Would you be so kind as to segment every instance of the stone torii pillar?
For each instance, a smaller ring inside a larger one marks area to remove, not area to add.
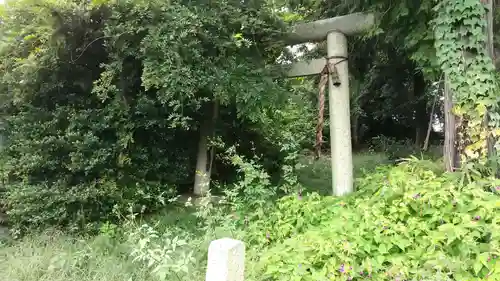
[[[343,16],[301,24],[294,26],[291,33],[287,35],[285,40],[289,45],[327,40],[327,58],[311,60],[292,64],[287,77],[295,77],[321,74],[326,64],[329,71],[328,84],[330,123],[331,163],[333,195],[340,196],[353,192],[353,168],[350,118],[350,101],[348,67],[348,56],[346,35],[353,35],[366,30],[373,26],[375,20],[373,14],[356,13]]]

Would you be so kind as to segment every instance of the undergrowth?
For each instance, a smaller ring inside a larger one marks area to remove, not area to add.
[[[77,239],[62,235],[31,236],[0,249],[0,272],[8,281],[55,280],[127,280],[202,280],[206,269],[207,251],[210,241],[224,236],[244,240],[247,249],[246,281],[295,280],[458,280],[500,280],[500,225],[496,214],[500,207],[498,180],[481,177],[470,183],[463,183],[463,175],[443,173],[435,162],[413,158],[397,165],[378,166],[357,179],[357,192],[347,197],[334,198],[305,190],[290,178],[287,184],[288,195],[275,200],[277,193],[285,188],[271,186],[266,176],[258,166],[236,156],[232,160],[240,169],[241,178],[238,185],[227,189],[221,204],[214,204],[209,195],[196,206],[167,210],[168,216],[143,217],[139,214],[126,215],[128,219],[126,225],[102,224],[99,236]]]
[[[305,155],[298,160],[301,166],[297,171],[299,183],[308,191],[315,191],[322,195],[332,195],[332,187],[331,159],[329,156],[325,156],[318,159],[311,155]],[[363,151],[353,155],[353,159],[354,177],[362,177],[364,173],[373,171],[378,165],[385,164],[389,164],[390,162],[386,153],[367,151]]]
[[[376,171],[358,179],[357,186],[360,191],[349,197],[340,198],[322,197],[314,193],[306,196],[287,196],[278,201],[275,208],[265,213],[265,217],[253,215],[244,239],[252,245],[252,250],[248,280],[461,280],[500,280],[500,262],[497,258],[500,254],[500,223],[497,213],[500,208],[498,180],[478,178],[475,182],[463,185],[459,174],[443,174],[432,162],[413,159],[394,167],[379,167]]]
[[[121,281],[142,280],[146,281],[153,280],[147,268],[136,266],[128,256],[128,249],[126,245],[104,235],[92,238],[80,238],[70,237],[64,234],[56,232],[49,232],[26,237],[11,245],[0,247],[0,279],[4,281],[81,281]]]

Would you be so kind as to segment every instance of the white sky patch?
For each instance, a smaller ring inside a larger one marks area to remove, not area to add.
[[[309,51],[311,51],[317,45],[314,43],[305,43],[286,47],[292,52],[292,54],[295,59],[299,59],[304,55],[304,51],[300,51],[301,47],[306,46]],[[277,62],[280,64],[287,64],[292,62],[285,60],[284,61],[283,54],[278,57]]]
[[[302,44],[299,44],[292,46],[287,47],[294,53],[294,57],[295,56],[298,58],[302,57],[305,54],[303,53],[305,52],[301,51],[298,50],[304,46],[308,47],[307,48],[309,52],[310,51],[315,47],[316,47],[316,44],[312,43],[306,43]]]

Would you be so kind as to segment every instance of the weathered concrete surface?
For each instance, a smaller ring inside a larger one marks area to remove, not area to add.
[[[320,58],[322,59],[316,59],[296,62],[290,65],[285,66],[290,68],[289,69],[287,73],[288,78],[289,77],[300,77],[305,76],[318,75],[324,68],[326,64],[326,59],[324,58]]]
[[[285,36],[285,41],[291,45],[309,42],[323,41],[329,32],[334,31],[338,31],[346,35],[353,35],[361,32],[367,30],[375,24],[375,18],[374,14],[356,13],[342,16],[295,25],[290,33]]]
[[[344,59],[348,54],[346,37],[343,33],[337,32],[330,32],[327,37],[327,52],[329,57],[339,57],[330,60],[335,66],[338,76],[338,85],[333,83],[334,79],[330,73],[328,88],[329,92],[330,123],[331,161],[333,194],[336,196],[342,196],[353,192],[353,167],[350,117],[350,101],[349,84],[348,61]]]
[[[209,247],[207,268],[205,281],[244,281],[245,261],[245,246],[243,242],[229,238],[223,238],[218,240],[212,241]]]

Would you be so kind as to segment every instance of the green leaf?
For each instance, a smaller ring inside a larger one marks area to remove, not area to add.
[[[482,261],[476,260],[473,265],[473,268],[474,272],[476,275],[477,276],[483,267],[483,264],[480,262]]]

